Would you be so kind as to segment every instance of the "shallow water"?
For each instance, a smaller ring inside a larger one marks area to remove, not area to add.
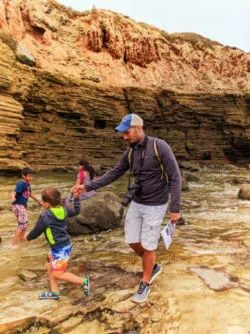
[[[15,232],[17,224],[15,216],[12,212],[10,198],[15,186],[19,179],[15,177],[0,177],[0,181],[2,186],[2,197],[0,203],[0,237],[3,239],[0,245],[1,253],[1,259],[0,280],[2,281],[23,268],[30,267],[36,268],[41,266],[44,267],[44,260],[48,252],[47,243],[43,236],[40,237],[34,241],[22,245],[16,250],[10,250],[9,245]],[[40,173],[34,177],[31,185],[32,193],[39,199],[41,199],[40,193],[47,187],[56,187],[61,193],[62,197],[66,197],[74,183],[75,174],[65,173]],[[30,198],[28,202],[28,211],[29,225],[28,232],[33,227],[43,209],[34,201]],[[113,191],[115,188],[120,187],[120,183],[126,182],[127,177],[125,175],[122,180],[118,181],[113,185],[108,186],[104,189]],[[21,257],[22,261],[18,261]]]
[[[182,214],[188,224],[177,227],[174,240],[167,253],[161,239],[157,253],[159,261],[164,265],[164,272],[152,290],[152,300],[157,292],[170,303],[174,303],[176,311],[175,326],[171,333],[250,333],[250,320],[249,315],[250,301],[250,294],[241,288],[227,289],[222,292],[216,292],[210,289],[197,274],[187,269],[192,266],[207,266],[212,269],[221,268],[226,272],[237,277],[239,282],[250,288],[250,201],[238,200],[237,195],[240,185],[233,185],[231,182],[234,176],[250,178],[250,170],[230,167],[218,170],[210,170],[204,169],[194,174],[200,178],[200,182],[189,182],[190,192],[183,193],[182,206]],[[43,270],[48,248],[46,242],[43,237],[22,246],[17,250],[9,250],[8,246],[15,231],[16,223],[14,215],[11,211],[10,196],[18,179],[14,177],[5,178],[0,176],[2,192],[0,204],[0,235],[2,239],[0,246],[1,251],[0,280],[1,298],[0,323],[11,321],[33,314],[45,312],[36,305],[25,304],[19,296],[21,293],[32,297],[32,293],[37,293],[37,287],[21,285],[18,275],[24,268],[37,271]],[[140,261],[132,255],[127,246],[123,244],[123,227],[114,231],[93,236],[78,237],[73,239],[74,255],[80,254],[83,250],[78,248],[78,242],[85,239],[85,251],[89,259],[97,259],[107,263],[117,264],[131,271],[140,271]],[[40,192],[47,186],[57,187],[65,196],[74,182],[75,175],[71,174],[50,173],[50,174],[36,174],[32,184],[33,193],[39,197]],[[28,212],[31,229],[42,210],[30,198]],[[125,176],[112,185],[104,188],[115,192],[120,196],[126,192],[127,177]],[[9,303],[9,295],[17,297],[15,305]],[[112,247],[104,247],[110,243]]]

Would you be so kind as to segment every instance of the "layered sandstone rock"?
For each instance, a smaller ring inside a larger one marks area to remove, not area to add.
[[[249,112],[250,88],[249,55],[238,49],[222,45],[195,34],[170,34],[142,23],[137,23],[121,14],[93,8],[92,12],[78,13],[64,7],[53,0],[22,0],[16,1],[0,0],[0,87],[1,91],[0,116],[1,145],[0,170],[9,170],[18,169],[27,163],[36,169],[68,168],[84,156],[97,165],[110,166],[118,158],[124,146],[112,129],[127,112],[139,113],[145,120],[147,132],[165,139],[171,144],[179,161],[190,160],[206,163],[224,163],[228,161],[245,161],[249,158],[250,146]],[[16,53],[21,47],[35,64],[23,61]]]

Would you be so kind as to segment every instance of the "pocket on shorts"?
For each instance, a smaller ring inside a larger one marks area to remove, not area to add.
[[[148,250],[153,250],[157,249],[159,237],[160,237],[160,226],[145,226],[142,232],[141,241],[143,248],[147,249]]]

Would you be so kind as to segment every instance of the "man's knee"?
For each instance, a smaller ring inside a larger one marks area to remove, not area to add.
[[[135,243],[129,243],[129,246],[132,247],[137,247],[137,245],[141,245],[141,243],[139,242]]]
[[[143,249],[143,248],[140,242],[136,243],[129,243],[128,245],[133,249]]]
[[[144,249],[144,253],[145,255],[149,255],[155,253],[155,250],[150,250]]]
[[[143,256],[144,252],[144,250],[141,244],[142,243],[132,243],[128,245],[133,249],[135,253],[141,257]]]

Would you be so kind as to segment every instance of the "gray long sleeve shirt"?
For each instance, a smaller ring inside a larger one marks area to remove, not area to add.
[[[134,150],[133,169],[136,182],[140,185],[140,190],[136,194],[134,200],[137,203],[148,205],[162,205],[168,202],[170,193],[171,201],[170,212],[175,213],[180,213],[181,185],[181,174],[175,157],[169,145],[163,139],[157,139],[157,146],[161,162],[166,170],[169,180],[168,185],[164,176],[162,179],[162,171],[153,146],[154,138],[149,136],[148,137],[148,141],[146,147],[143,166],[141,166],[141,159],[143,146],[136,150]],[[117,165],[110,171],[98,179],[85,184],[85,187],[87,191],[100,188],[113,182],[126,172],[130,167],[128,157],[130,147],[126,149]]]

